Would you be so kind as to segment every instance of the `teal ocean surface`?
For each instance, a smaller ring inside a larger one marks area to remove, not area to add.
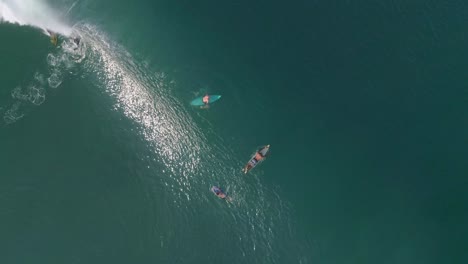
[[[89,263],[283,263],[360,264],[393,263],[405,264],[467,263],[468,211],[468,81],[468,1],[440,1],[242,1],[0,0],[0,263]],[[272,149],[268,159],[245,176],[241,170],[257,148],[270,143]],[[190,101],[207,93],[223,95],[207,109],[192,107]],[[223,188],[233,200],[220,200],[209,190],[214,184]],[[48,30],[58,34],[58,46],[52,45]]]

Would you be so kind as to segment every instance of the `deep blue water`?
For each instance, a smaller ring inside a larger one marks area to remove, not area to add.
[[[464,1],[441,2],[367,1],[220,2],[210,1],[34,1],[2,0],[0,7],[4,20],[12,19],[6,8],[15,9],[14,15],[34,26],[0,23],[1,51],[0,126],[0,255],[3,263],[207,263],[467,263],[465,248],[468,228],[466,149],[468,139],[466,72],[468,62],[466,30],[468,7]],[[246,176],[240,171],[257,147],[270,143],[271,156]],[[208,109],[191,108],[189,101],[205,93],[222,94],[222,98]],[[208,190],[212,185],[222,186],[232,198],[231,203],[219,199]],[[58,47],[53,47],[41,26],[60,32]],[[81,37],[81,45],[75,47],[70,37]]]

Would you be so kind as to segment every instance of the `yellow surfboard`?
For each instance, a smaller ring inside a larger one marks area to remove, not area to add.
[[[55,46],[57,45],[58,39],[57,34],[51,34],[50,39],[51,43]]]

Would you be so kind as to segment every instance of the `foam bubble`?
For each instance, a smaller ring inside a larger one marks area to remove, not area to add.
[[[12,98],[25,101],[28,100],[28,94],[24,94],[21,86],[18,86],[13,89],[11,94]]]
[[[50,87],[53,88],[57,88],[62,82],[62,77],[60,72],[58,71],[54,71],[47,80]]]
[[[3,119],[4,119],[5,123],[10,124],[15,122],[20,119],[25,115],[21,113],[19,113],[19,107],[21,104],[22,103],[18,102],[14,104],[13,104],[11,108],[5,112]]]
[[[29,88],[29,101],[34,104],[37,105],[41,105],[45,100],[45,89],[42,87],[37,87],[33,85],[32,84]]]
[[[47,62],[49,66],[54,67],[58,66],[60,62],[57,58],[56,56],[55,56],[51,53],[50,52],[47,56]]]
[[[37,71],[34,75],[34,80],[41,84],[41,85],[45,83],[44,78],[44,76],[38,72]]]

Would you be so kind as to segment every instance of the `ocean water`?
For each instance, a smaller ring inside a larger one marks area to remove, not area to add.
[[[467,195],[468,93],[465,73],[468,69],[467,34],[468,3],[461,1],[309,1],[220,1],[0,0],[0,73],[0,263],[394,263],[467,263],[466,243],[468,214]],[[240,171],[257,147],[271,144],[270,158],[246,175]],[[208,109],[192,108],[188,102],[206,93],[221,94],[222,98]],[[230,203],[217,198],[209,190],[214,184],[224,188],[231,197]],[[58,46],[52,46],[47,30],[59,33]],[[72,41],[80,36],[79,46]]]

